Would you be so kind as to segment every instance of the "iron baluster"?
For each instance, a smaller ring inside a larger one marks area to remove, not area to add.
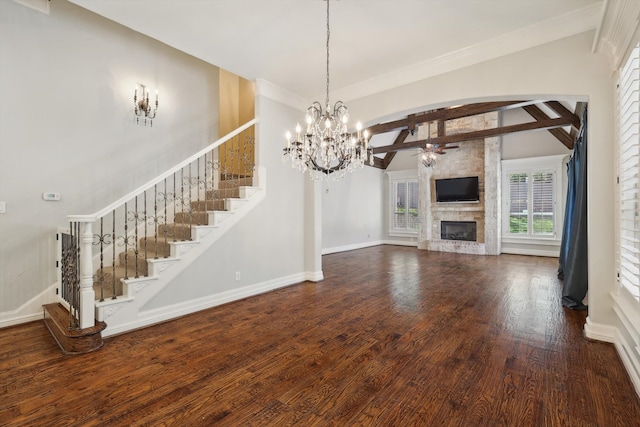
[[[112,299],[116,299],[116,212],[115,208],[112,212],[112,249],[113,254],[112,265]]]
[[[133,216],[134,226],[134,234],[135,238],[134,249],[135,271],[135,278],[139,278],[138,263],[139,259],[138,236],[138,221],[139,217],[138,206],[138,196],[135,196],[134,207],[135,211]]]
[[[144,236],[145,240],[144,251],[144,255],[145,263],[148,258],[147,243],[147,192],[145,189],[143,200],[144,202],[144,210],[143,214],[144,218]],[[145,274],[146,277],[149,274]]]
[[[124,234],[123,238],[124,252],[125,275],[125,280],[129,278],[128,275],[128,228],[127,205],[127,201],[124,204]]]

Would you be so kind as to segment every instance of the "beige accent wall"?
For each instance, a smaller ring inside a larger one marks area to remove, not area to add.
[[[220,93],[219,104],[220,135],[226,135],[255,117],[255,84],[228,71],[220,69],[219,89]],[[235,144],[225,145],[220,151],[220,171],[222,175],[233,175],[252,176],[251,166],[255,162],[254,144]],[[246,142],[247,136],[239,139]]]

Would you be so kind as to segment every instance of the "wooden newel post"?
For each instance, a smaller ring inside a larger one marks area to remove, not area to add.
[[[80,253],[80,291],[79,304],[80,306],[79,321],[81,329],[87,328],[95,326],[95,315],[94,310],[95,293],[93,289],[93,266],[92,245],[93,239],[92,222],[82,222]]]

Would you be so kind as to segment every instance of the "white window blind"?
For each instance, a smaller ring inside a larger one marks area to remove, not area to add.
[[[418,228],[418,202],[419,204],[418,183],[416,179],[409,180],[395,181],[392,184],[392,207],[393,211],[392,230],[396,231],[417,232]]]
[[[509,234],[528,234],[528,214],[529,210],[528,205],[528,173],[512,173],[508,175],[509,185]]]
[[[532,232],[536,235],[550,235],[554,233],[554,174],[551,172],[536,172],[532,174]]]
[[[619,215],[619,249],[620,253],[619,270],[620,284],[631,293],[636,300],[640,301],[640,124],[640,73],[639,69],[640,55],[637,45],[620,74],[618,101],[618,118],[619,122],[618,143],[619,202],[620,206]]]
[[[523,236],[553,236],[555,232],[555,183],[554,179],[555,175],[553,171],[534,171],[511,172],[507,174],[508,186],[508,217],[509,221],[507,234]]]

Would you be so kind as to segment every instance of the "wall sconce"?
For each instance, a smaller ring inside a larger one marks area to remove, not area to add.
[[[155,96],[155,108],[151,111],[151,105],[149,99],[149,92],[145,85],[140,84],[141,90],[141,96],[138,101],[138,86],[135,87],[134,97],[133,98],[135,107],[134,112],[136,116],[136,124],[139,124],[139,118],[144,114],[144,125],[146,126],[148,119],[151,127],[152,127],[152,122],[156,115],[157,110],[158,106],[158,92],[156,89]]]

